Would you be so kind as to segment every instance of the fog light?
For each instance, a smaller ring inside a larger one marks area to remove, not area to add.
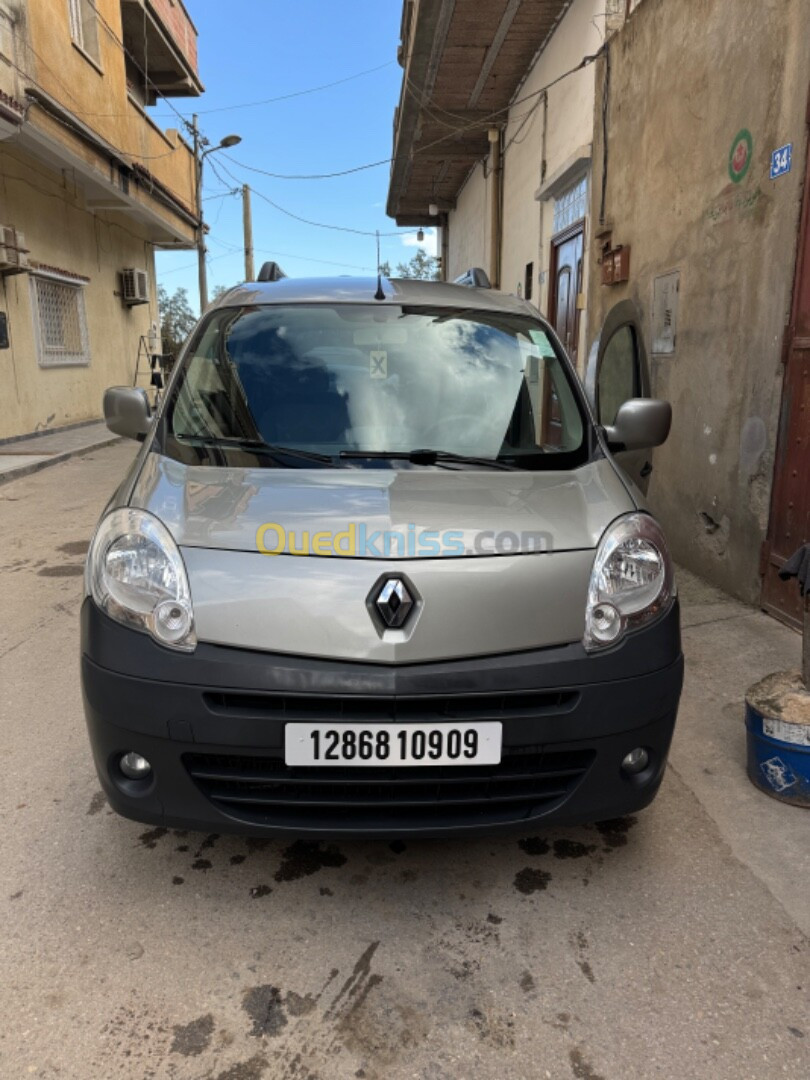
[[[614,640],[620,635],[622,628],[622,618],[616,607],[608,603],[600,603],[589,611],[590,631],[594,639],[602,643],[608,643]]]
[[[132,780],[142,780],[148,777],[152,770],[151,764],[142,756],[135,752],[129,752],[120,757],[119,766],[123,775]]]
[[[180,601],[170,600],[164,600],[156,606],[154,613],[154,629],[157,636],[164,641],[170,644],[181,642],[188,634],[192,623],[191,613],[187,606]]]
[[[626,755],[622,762],[622,770],[631,775],[635,775],[643,771],[647,766],[649,762],[649,753],[643,748],[640,747],[633,750]]]

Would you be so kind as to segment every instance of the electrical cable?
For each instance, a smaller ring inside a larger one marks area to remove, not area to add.
[[[275,258],[286,258],[318,264],[332,266],[340,268],[360,270],[371,273],[375,272],[372,267],[302,256],[298,254],[274,251],[267,249],[256,248],[256,253],[271,256]],[[211,257],[207,261],[212,262],[224,258],[242,254],[242,248],[237,248],[229,250]],[[180,267],[175,267],[161,272],[161,277],[165,274],[169,274],[197,268],[198,263],[186,264]],[[228,246],[225,242],[213,237],[208,237],[215,242]]]
[[[145,161],[165,158],[176,152],[177,146],[159,155],[146,155],[139,152],[131,152],[110,144],[111,148],[123,158],[129,157]],[[43,94],[52,97],[47,89],[28,72],[11,61],[8,61],[10,65],[17,73],[21,75]],[[42,103],[35,101],[34,103],[45,109],[53,119],[76,134],[82,135],[81,129],[54,114]],[[43,61],[43,66],[55,75],[52,69]],[[81,113],[90,116],[95,114]]]
[[[510,112],[516,105],[539,97],[561,81],[596,60],[605,50],[604,44],[594,55],[584,57],[578,65],[562,74],[543,87],[511,102],[476,121],[463,124],[451,129],[449,133],[415,149],[412,153],[416,155],[444,142],[463,132],[489,125],[492,120],[506,112]],[[319,174],[277,174],[238,162],[229,155],[225,155],[234,166],[277,179],[327,179],[351,174],[391,163],[393,158],[384,159],[345,170]],[[357,235],[374,236],[376,232],[316,221],[304,217],[288,210],[261,192],[256,190],[256,195],[284,215],[308,225]],[[144,71],[101,13],[97,11],[99,20],[109,35],[121,49],[124,55],[128,57],[144,77],[146,87],[151,86],[155,93],[165,101],[172,111],[181,121],[186,129],[190,128],[189,123],[162,92],[148,79],[148,73]],[[393,61],[389,62],[351,77],[305,91],[297,92],[290,95],[283,95],[278,100],[324,89],[388,66]],[[432,117],[444,126],[452,126],[432,114],[424,103],[423,95],[411,88],[411,81],[405,72],[405,88],[414,98]],[[148,157],[141,154],[132,154],[125,151],[118,151],[123,155],[142,160],[149,160],[165,157],[175,152],[176,147],[164,154]],[[227,187],[227,183],[219,174],[212,161],[212,170],[223,185]],[[223,170],[236,182],[240,182],[220,160]],[[511,146],[523,128],[523,123],[506,147]],[[385,236],[401,236],[407,234],[398,231],[381,234]],[[224,111],[239,106],[207,110],[207,112]],[[526,119],[533,114],[539,102],[526,114]],[[60,120],[64,127],[71,129],[72,125]],[[445,110],[440,110],[451,118],[455,115]],[[27,73],[17,69],[28,78],[32,77]],[[268,104],[271,98],[264,102],[255,104]],[[44,88],[40,87],[43,92],[47,93]],[[37,85],[36,80],[30,79]],[[609,80],[609,67],[607,77]],[[605,147],[605,159],[607,155]]]
[[[563,79],[577,72],[598,58],[602,50],[598,53],[584,58],[577,66],[562,74],[547,85],[494,111],[475,121],[464,121],[461,117],[443,110],[438,110],[462,122],[457,126],[449,124],[429,111],[438,107],[425,105],[423,96],[413,89],[411,80],[405,75],[405,88],[417,102],[435,121],[452,129],[449,133],[423,146],[413,149],[414,156],[458,134],[488,126],[505,112],[509,112],[515,106],[537,97],[538,101],[525,113],[509,118],[510,122],[526,119],[532,116],[542,100],[542,95]],[[330,179],[350,175],[373,168],[391,164],[394,159],[389,157],[338,171],[310,174],[281,174],[250,165],[238,160],[229,154],[223,154],[232,164],[242,169],[274,179],[300,181]]]
[[[391,163],[391,157],[343,170],[328,173],[310,174],[281,174],[251,166],[237,160],[232,155],[224,154],[234,165],[249,171],[267,176],[274,179],[301,181],[306,180],[318,180],[335,178],[349,175]]]
[[[202,201],[211,201],[237,195],[240,193],[240,189],[236,188],[232,188],[225,192],[217,193],[209,195],[203,197]]]
[[[359,229],[311,220],[286,209],[257,189],[251,188],[252,192],[264,201],[286,216],[303,223],[315,227],[366,236],[376,236],[376,231],[361,230]],[[239,177],[233,175],[220,158],[219,164],[230,178],[239,184]],[[400,236],[407,235],[407,231],[398,230],[379,234],[383,236]]]
[[[227,181],[223,178],[218,169],[216,163],[213,159],[213,155],[209,155],[208,162],[207,162],[211,170],[219,182],[230,191],[230,186]],[[232,181],[236,179],[231,176]]]
[[[147,90],[151,87],[155,94],[163,100],[171,110],[181,121],[185,127],[189,126],[187,121],[165,94],[153,83],[149,80],[147,74],[113,29],[99,10],[94,4],[96,15],[108,34],[121,50],[124,56],[129,59],[144,78],[144,83]],[[145,16],[145,5],[144,7],[144,18]]]
[[[382,64],[330,82],[309,88],[265,99],[226,106],[222,106],[198,111],[198,115],[205,115],[267,105],[315,93],[338,86],[376,72],[392,65],[397,61],[391,60]]]
[[[609,43],[605,42],[602,48],[606,59],[601,116],[602,124],[603,158],[603,164],[601,186],[599,223],[601,227],[605,224],[607,179],[608,175],[608,145],[607,130],[611,72]]]
[[[160,271],[160,277],[171,274],[197,268],[199,264],[196,262],[193,264],[186,264],[182,266]],[[212,262],[225,257],[231,257],[234,253],[230,252],[226,252],[212,257],[206,260],[207,263]]]
[[[542,95],[565,79],[593,63],[605,52],[604,44],[595,54],[585,56],[576,66],[562,73],[546,85],[519,98],[515,99],[505,106],[501,107],[478,120],[459,126],[455,131],[414,149],[414,156],[450,139],[455,135],[478,128],[491,126],[491,122],[505,113],[509,112],[516,106],[524,103]],[[519,119],[518,116],[511,119]]]

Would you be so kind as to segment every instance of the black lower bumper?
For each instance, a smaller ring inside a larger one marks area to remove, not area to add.
[[[321,836],[372,835],[445,835],[522,830],[547,821],[568,824],[613,818],[641,809],[653,799],[661,782],[675,720],[683,675],[677,604],[656,624],[627,638],[621,645],[593,657],[577,645],[486,658],[395,667],[322,661],[202,644],[190,655],[175,653],[103,616],[90,600],[82,608],[82,680],[86,718],[98,775],[112,807],[124,816],[149,823],[222,832]],[[406,768],[288,768],[283,759],[284,726],[295,719],[334,722],[457,722],[498,718],[503,723],[503,757],[500,765]],[[149,759],[154,769],[148,781],[128,781],[117,766],[122,753],[133,750]],[[649,766],[636,776],[625,775],[619,764],[637,746],[648,750]]]

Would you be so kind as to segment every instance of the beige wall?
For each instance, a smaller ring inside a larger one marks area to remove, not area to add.
[[[99,64],[94,64],[71,40],[68,0],[29,0],[27,7],[27,27],[31,50],[24,66],[34,77],[38,85],[109,143],[127,156],[138,160],[190,210],[194,204],[194,182],[193,157],[186,146],[171,133],[165,134],[131,101],[127,92],[124,52],[100,19],[98,24]],[[96,0],[97,10],[117,37],[121,37],[121,0]],[[63,138],[73,142],[68,131]]]
[[[120,0],[96,0],[98,56],[87,55],[72,40],[68,0],[0,0],[0,50],[13,64],[0,57],[0,90],[24,101],[29,90],[24,121],[13,115],[0,123],[0,224],[13,226],[24,235],[32,270],[41,265],[88,278],[83,290],[90,358],[89,365],[43,367],[39,365],[30,274],[0,274],[0,310],[8,315],[11,347],[0,351],[0,440],[100,417],[103,391],[108,385],[132,382],[140,338],[159,317],[155,301],[154,244],[190,247],[194,244],[194,159],[189,148],[173,129],[163,133],[129,97],[123,48]],[[116,293],[120,291],[120,271],[125,268],[144,269],[149,275],[151,303],[127,308]],[[175,8],[175,19],[186,19],[181,7]],[[97,52],[90,36],[88,51]]]
[[[152,250],[141,227],[122,215],[93,214],[83,207],[81,195],[71,188],[70,181],[6,143],[0,143],[0,221],[11,221],[25,233],[26,245],[36,252],[39,262],[90,278],[84,289],[91,360],[89,366],[39,367],[28,273],[0,277],[0,310],[7,312],[11,347],[0,351],[0,439],[97,418],[101,415],[101,396],[107,384],[132,384],[140,334],[146,334],[158,311],[153,294],[150,304],[126,308],[114,293],[120,290],[118,272],[126,266],[147,269],[153,290],[155,277]],[[148,380],[139,379],[139,385],[148,386]]]
[[[525,265],[534,262],[534,303],[546,314],[548,299],[548,272],[553,216],[553,200],[538,202],[534,195],[540,187],[545,125],[546,178],[553,176],[583,144],[591,143],[593,121],[594,69],[594,64],[568,77],[548,91],[547,111],[540,96],[512,107],[505,133],[506,150],[503,165],[503,215],[501,257],[501,289],[514,294],[523,283]],[[602,43],[604,31],[604,0],[575,0],[534,65],[516,96],[518,101],[540,89],[579,64],[584,56],[595,53]],[[451,279],[473,265],[489,268],[489,224],[488,163],[477,163],[459,196],[456,210],[450,213],[448,275]],[[582,318],[581,331],[584,343],[586,318]]]
[[[458,196],[456,209],[450,213],[448,226],[449,253],[447,279],[452,280],[471,267],[476,266],[489,270],[489,250],[490,226],[488,182],[483,164],[479,163],[475,167]]]
[[[654,277],[676,268],[681,273],[675,354],[651,359],[653,392],[673,402],[674,424],[668,444],[655,451],[649,501],[664,523],[677,559],[744,600],[755,602],[759,594],[758,559],[767,524],[782,385],[781,349],[791,296],[806,142],[805,116],[810,78],[810,47],[806,0],[762,4],[760,0],[644,0],[611,43],[611,81],[608,132],[607,218],[613,225],[613,242],[631,245],[630,283],[612,288],[600,285],[593,247],[589,300],[591,340],[611,307],[622,298],[633,298],[642,312],[645,341],[650,350]],[[753,159],[744,180],[734,184],[729,177],[729,151],[739,130],[748,129],[753,139]],[[777,180],[769,180],[770,151],[792,141],[793,172]],[[605,69],[603,62],[597,74],[595,161],[601,163],[601,92]],[[594,170],[592,214],[597,215],[602,169]]]

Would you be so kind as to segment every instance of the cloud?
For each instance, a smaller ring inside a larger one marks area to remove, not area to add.
[[[432,228],[428,228],[424,230],[425,237],[424,241],[418,241],[416,232],[402,234],[401,238],[402,244],[406,247],[418,248],[420,247],[424,248],[427,254],[435,257],[438,253],[438,231]]]

